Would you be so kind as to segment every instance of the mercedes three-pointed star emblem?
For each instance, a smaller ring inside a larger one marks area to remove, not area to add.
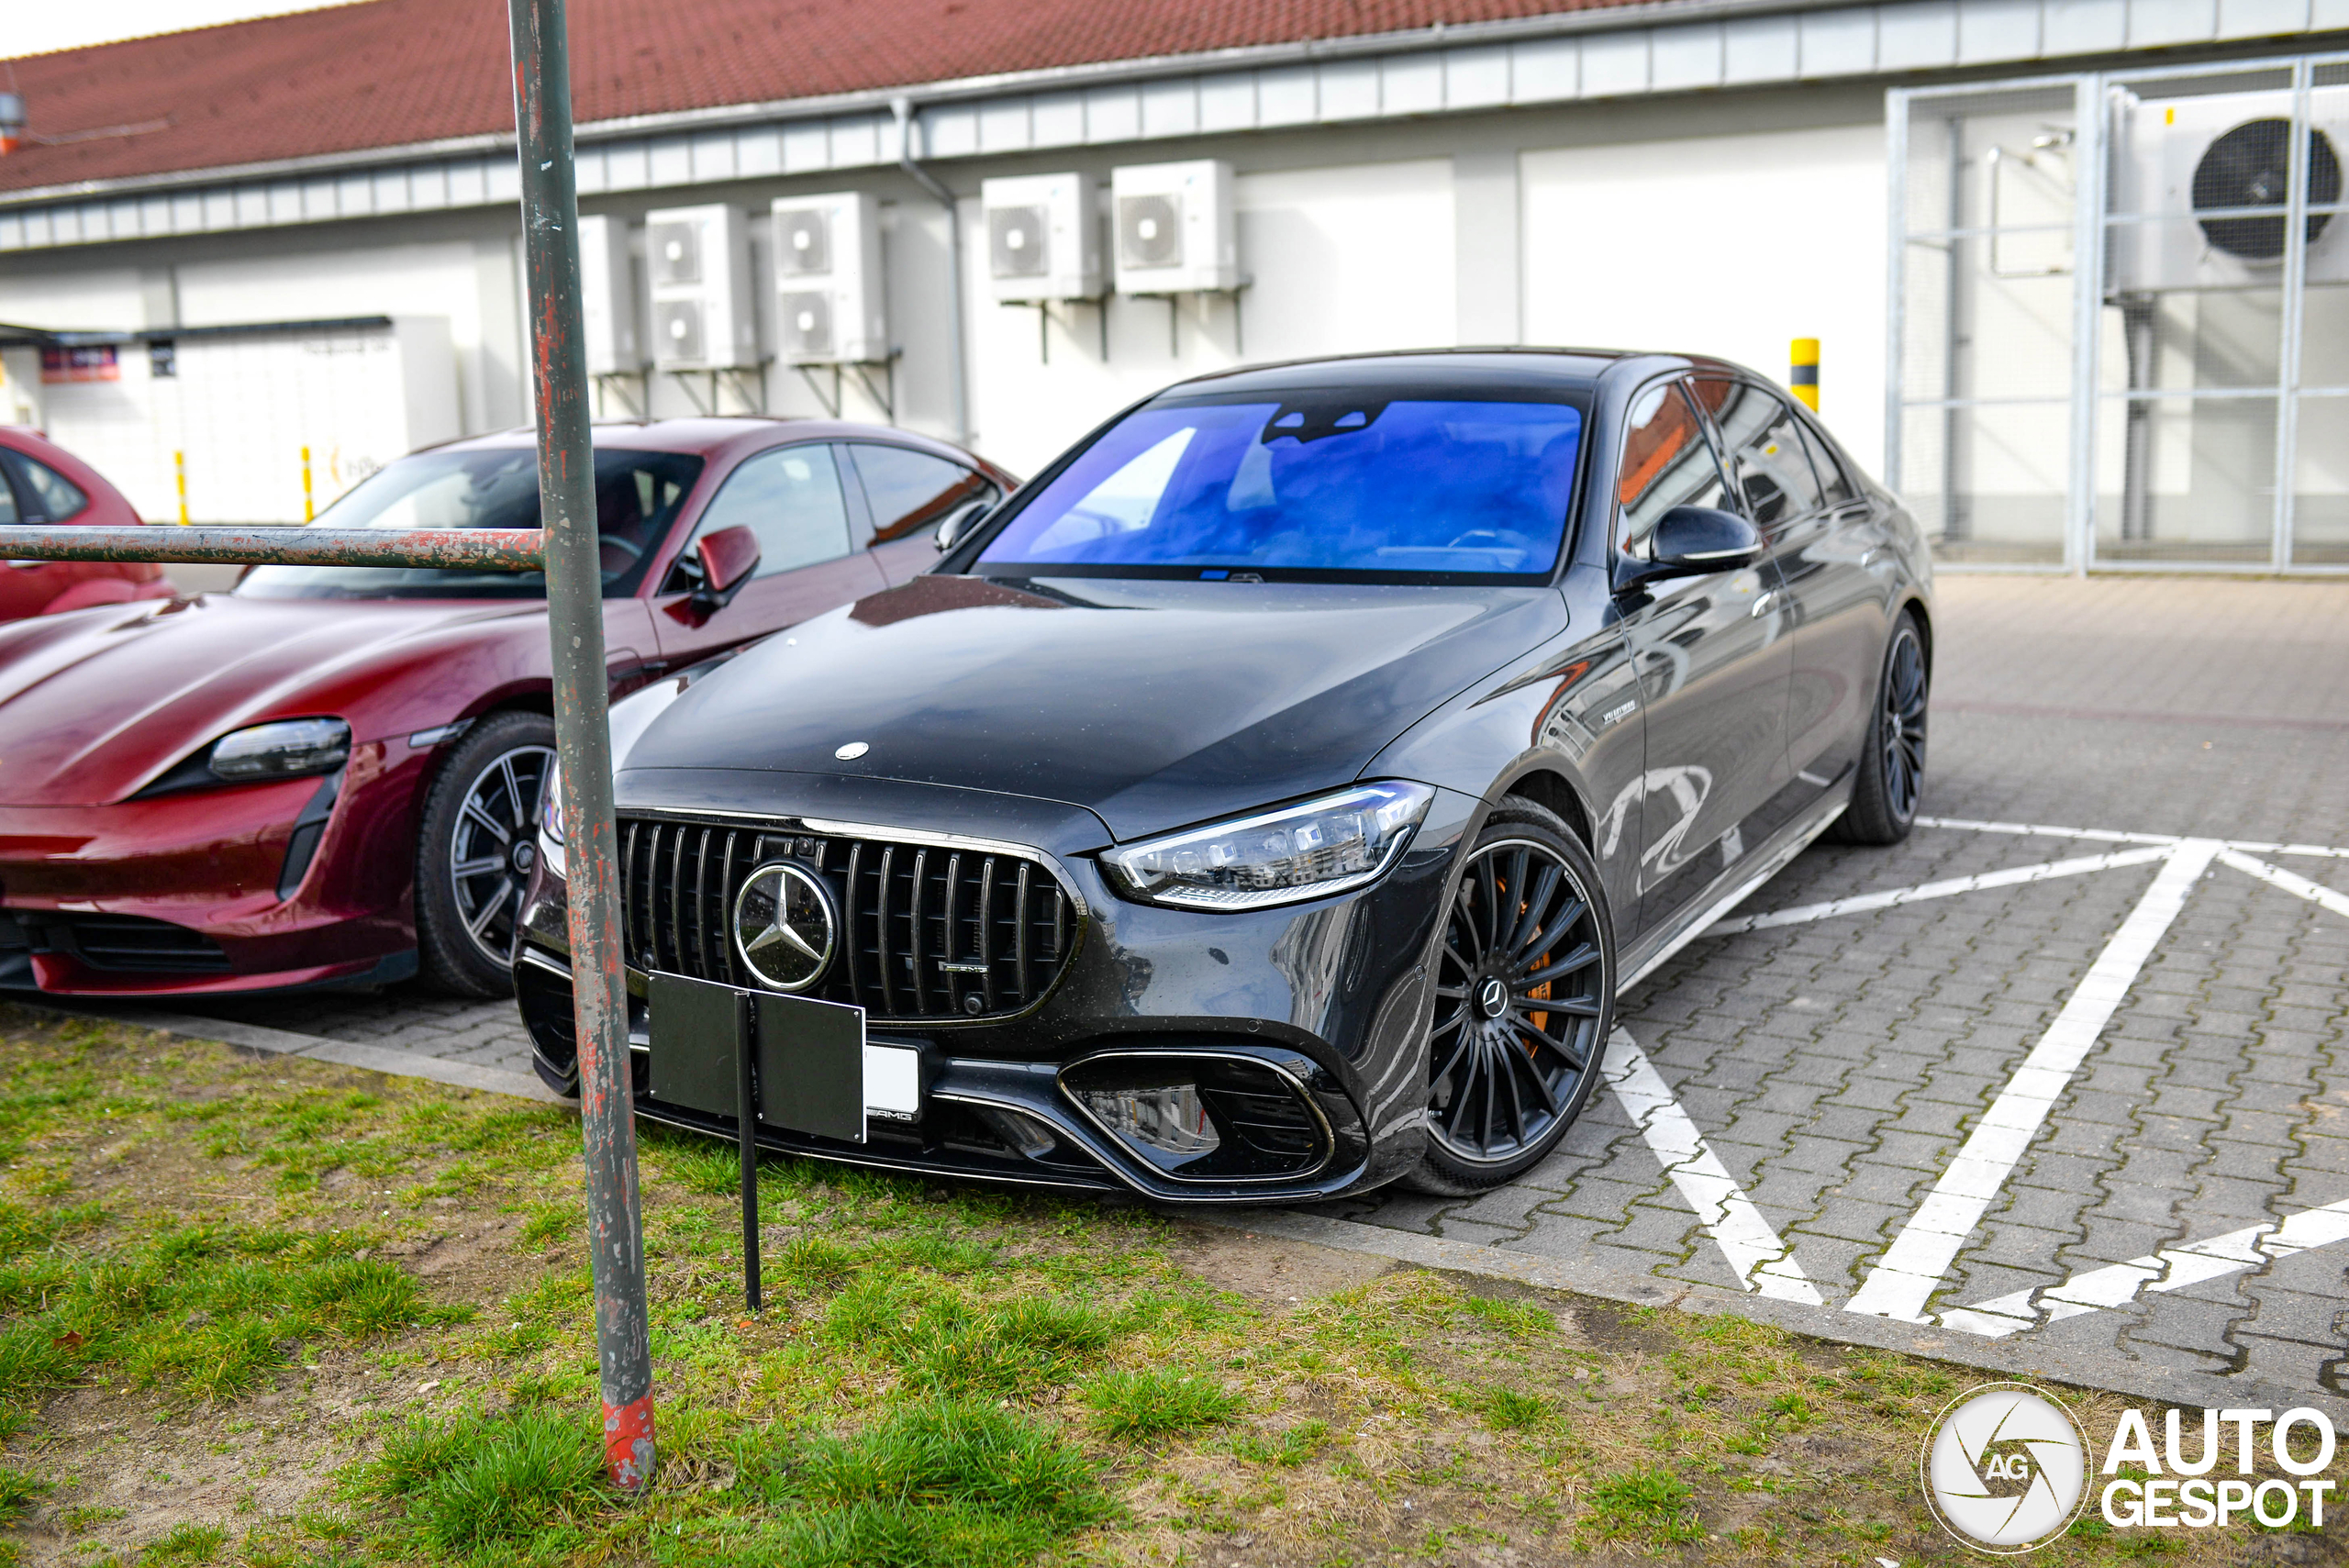
[[[757,867],[743,883],[735,900],[733,915],[734,939],[738,952],[753,975],[765,986],[780,992],[797,992],[811,986],[823,975],[834,951],[838,922],[829,891],[807,870],[792,862],[772,862]]]

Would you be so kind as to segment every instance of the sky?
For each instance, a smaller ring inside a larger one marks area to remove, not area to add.
[[[183,30],[264,16],[320,8],[319,0],[95,0],[89,4],[37,6],[30,0],[12,0],[4,7],[10,14],[0,44],[10,57],[40,53],[169,31]]]

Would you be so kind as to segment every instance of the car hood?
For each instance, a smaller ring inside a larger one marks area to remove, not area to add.
[[[1089,808],[1121,840],[1340,785],[1355,778],[1386,744],[1448,698],[1564,627],[1564,601],[1552,589],[1277,584],[1084,579],[1014,582],[944,574],[922,577],[770,639],[681,695],[636,741],[624,763],[640,792],[659,790],[641,769],[734,769],[890,779],[1035,796]]]
[[[404,601],[263,600],[209,595],[130,606],[114,606],[0,625],[0,805],[91,805],[121,800],[194,751],[231,729],[275,717],[328,713],[351,721],[358,742],[376,739],[404,718],[395,688],[414,686],[401,673],[428,668],[446,673],[445,654],[451,648],[478,647],[486,631],[543,636],[543,603],[533,601],[462,604]],[[471,691],[437,695],[432,708],[443,719],[462,710]]]

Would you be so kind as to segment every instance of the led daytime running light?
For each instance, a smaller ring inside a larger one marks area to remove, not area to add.
[[[1373,881],[1394,861],[1424,815],[1435,793],[1428,785],[1388,780],[1276,810],[1106,851],[1102,860],[1121,892],[1141,901],[1183,907],[1234,911],[1327,897]]]

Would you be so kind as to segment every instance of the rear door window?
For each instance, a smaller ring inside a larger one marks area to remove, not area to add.
[[[850,456],[870,509],[874,529],[872,543],[885,543],[918,534],[974,500],[991,500],[1000,493],[993,483],[969,468],[937,456],[903,448],[872,443],[851,443],[841,449]]]
[[[1727,449],[1729,466],[1746,512],[1765,531],[1820,509],[1822,493],[1805,448],[1799,425],[1787,405],[1773,394],[1751,383],[1698,377],[1695,383],[1699,399],[1709,408]]]
[[[769,450],[746,460],[733,472],[708,506],[696,530],[696,539],[732,526],[750,526],[760,541],[760,560],[756,572],[759,578],[840,558],[852,552],[851,528],[838,466],[830,445],[813,443]]]
[[[28,521],[69,522],[90,505],[87,495],[53,469],[22,453],[10,451],[6,458],[25,495]]]
[[[1860,493],[1832,450],[1814,429],[1798,418],[1798,427],[1821,485],[1824,504],[1829,506],[1840,506],[1858,499]]]
[[[1722,508],[1728,506],[1721,472],[1698,414],[1678,384],[1666,381],[1644,390],[1634,399],[1618,476],[1618,547],[1626,556],[1646,559],[1653,528],[1665,512],[1680,505]]]

